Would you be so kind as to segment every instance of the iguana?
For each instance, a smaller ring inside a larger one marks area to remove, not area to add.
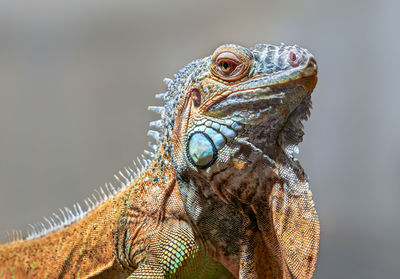
[[[161,119],[149,124],[159,131],[150,130],[149,135],[156,139],[156,144],[151,144],[155,153],[147,151],[137,174],[129,167],[117,177],[123,186],[118,188],[108,184],[85,202],[89,208],[85,213],[78,203],[73,210],[66,208],[46,220],[47,224],[31,225],[32,229],[24,240],[19,236],[11,242],[0,246],[0,278],[254,278],[311,278],[316,264],[319,241],[319,222],[306,175],[294,155],[303,136],[302,121],[308,118],[311,105],[311,94],[317,82],[317,65],[313,56],[306,50],[298,46],[260,44],[250,48],[229,44],[218,47],[211,56],[193,61],[177,73],[173,79],[165,79],[167,92],[155,95],[164,101],[164,106],[149,108],[161,115]]]

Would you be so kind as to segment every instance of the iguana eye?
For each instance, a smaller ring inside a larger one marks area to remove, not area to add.
[[[212,73],[217,77],[225,81],[229,81],[230,82],[242,79],[244,77],[248,74],[251,67],[252,60],[248,53],[242,49],[233,46],[227,45],[219,48],[215,51],[212,58],[212,62],[210,68]]]
[[[221,59],[218,63],[218,68],[219,66],[220,71],[227,75],[231,74],[236,68],[238,64],[237,63],[236,61],[229,60],[225,59]]]

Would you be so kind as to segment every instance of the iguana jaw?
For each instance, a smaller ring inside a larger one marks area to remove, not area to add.
[[[289,158],[289,159],[294,160],[294,155],[298,153],[298,145],[302,140],[304,134],[303,129],[303,121],[307,120],[310,114],[311,104],[310,92],[300,103],[289,115],[287,119],[279,133],[277,140],[277,144],[285,153]]]
[[[317,77],[314,75],[272,85],[233,92],[213,105],[206,114],[207,116],[220,119],[230,119],[235,121],[244,127],[238,134],[238,138],[245,138],[257,147],[264,151],[265,154],[272,155],[271,152],[275,152],[275,147],[280,146],[291,157],[295,150],[294,145],[300,144],[303,134],[302,127],[303,129],[302,121],[308,118],[311,106],[311,100],[310,96],[317,82]]]

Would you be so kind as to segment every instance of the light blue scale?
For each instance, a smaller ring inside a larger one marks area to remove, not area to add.
[[[187,154],[192,163],[197,166],[201,168],[205,168],[209,166],[216,158],[216,151],[212,141],[204,132],[196,131],[190,136],[189,141],[187,147]]]
[[[220,124],[219,124],[215,122],[212,123],[212,128],[216,130],[219,130],[220,128]]]
[[[222,134],[211,128],[207,128],[204,132],[210,137],[214,144],[218,151],[219,150],[225,145],[225,139]]]
[[[227,123],[230,127],[225,126],[215,122],[207,121],[206,125],[200,125],[194,129],[189,138],[187,146],[187,155],[190,161],[196,166],[200,168],[207,168],[212,165],[217,158],[218,154],[218,151],[222,149],[226,143],[226,140],[234,137],[237,135],[237,131],[243,127],[241,125],[233,121],[227,121]]]
[[[225,126],[221,125],[220,130],[220,131],[225,137],[229,139],[229,138],[233,138],[235,135],[236,137],[236,135],[235,131]]]

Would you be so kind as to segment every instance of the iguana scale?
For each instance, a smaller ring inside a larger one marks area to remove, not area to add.
[[[294,155],[302,138],[302,121],[308,118],[311,105],[311,94],[317,82],[317,65],[313,56],[306,50],[298,46],[260,44],[249,49],[234,44],[219,46],[211,56],[194,61],[182,69],[171,79],[166,79],[167,92],[155,96],[165,101],[163,106],[149,108],[161,114],[161,119],[150,124],[159,131],[150,131],[149,135],[155,138],[154,153],[147,151],[138,173],[129,168],[117,178],[124,184],[117,190],[111,183],[87,201],[88,211],[84,212],[77,203],[72,210],[66,208],[46,220],[47,224],[34,225],[27,237],[0,246],[0,278],[267,278],[311,278],[316,264],[319,241],[319,222],[306,175]]]

